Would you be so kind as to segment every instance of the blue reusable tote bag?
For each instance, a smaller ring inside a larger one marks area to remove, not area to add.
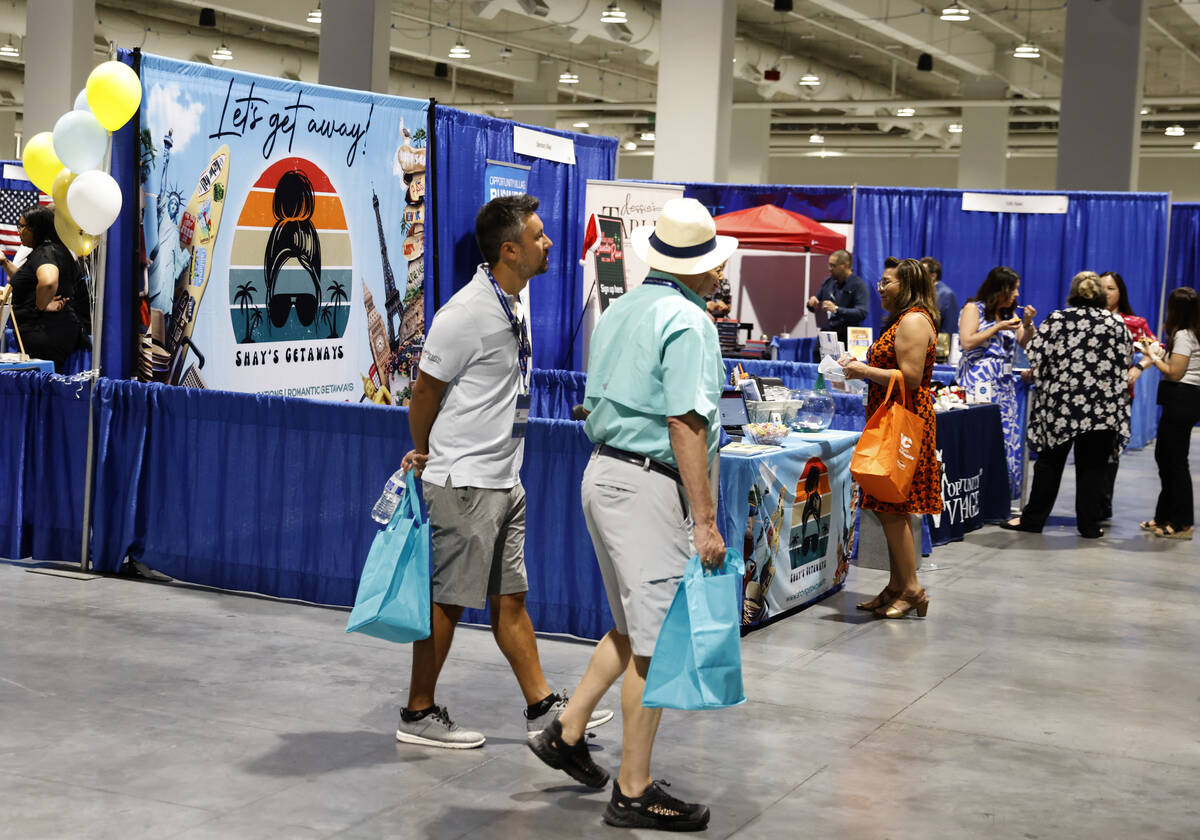
[[[359,632],[394,642],[406,643],[426,638],[430,635],[430,532],[427,517],[422,519],[413,470],[409,470],[406,477],[405,491],[391,520],[375,537],[361,575],[354,606],[347,624],[346,632]]]
[[[745,567],[740,552],[727,548],[724,566],[711,572],[704,569],[697,554],[690,559],[658,637],[648,671],[642,702],[648,708],[662,707],[691,710],[723,708],[745,702],[740,647],[741,609],[739,586]]]

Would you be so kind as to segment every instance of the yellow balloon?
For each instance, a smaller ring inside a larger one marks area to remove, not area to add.
[[[55,229],[64,245],[79,257],[84,257],[90,254],[97,242],[98,237],[85,233],[69,215],[64,200],[62,204],[56,203],[54,218]]]
[[[52,183],[52,187],[50,194],[57,210],[61,208],[62,212],[66,213],[66,208],[67,192],[76,175],[64,166],[56,175]]]
[[[45,131],[36,134],[28,140],[23,150],[22,157],[23,168],[32,183],[45,193],[50,194],[56,174],[65,167],[54,152],[52,132]]]
[[[89,75],[85,89],[88,106],[100,124],[110,131],[115,131],[125,125],[137,110],[141,101],[142,89],[138,76],[130,67],[120,61],[108,61],[97,66]]]

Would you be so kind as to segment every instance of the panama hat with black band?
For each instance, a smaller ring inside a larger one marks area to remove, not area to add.
[[[647,226],[635,230],[631,238],[634,253],[650,268],[676,275],[692,275],[704,273],[723,264],[738,247],[738,240],[734,237],[717,235],[715,223],[706,208],[693,198],[676,198],[668,201],[663,207],[653,229]]]

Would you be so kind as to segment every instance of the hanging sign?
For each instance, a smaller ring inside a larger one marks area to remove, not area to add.
[[[143,320],[138,367],[142,380],[236,391],[398,404],[407,398],[411,371],[424,337],[424,235],[427,210],[425,189],[427,102],[287,81],[146,55],[140,70],[143,92],[139,146],[143,207],[143,236],[149,265],[142,284]]]
[[[962,196],[962,211],[1038,214],[1066,214],[1069,204],[1069,198],[1065,195],[1025,195],[994,193],[978,193],[964,192]]]
[[[525,165],[502,162],[488,159],[486,162],[484,192],[486,202],[498,197],[512,195],[519,195],[527,192],[530,167]]]
[[[570,138],[536,131],[519,126],[514,126],[513,133],[514,153],[572,165],[576,164],[574,141]]]

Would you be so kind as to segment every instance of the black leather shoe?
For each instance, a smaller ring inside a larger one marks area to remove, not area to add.
[[[1005,530],[1032,533],[1041,533],[1041,529],[1036,529],[1024,525],[1023,523],[1013,524],[1007,521],[998,523],[999,527]]]

